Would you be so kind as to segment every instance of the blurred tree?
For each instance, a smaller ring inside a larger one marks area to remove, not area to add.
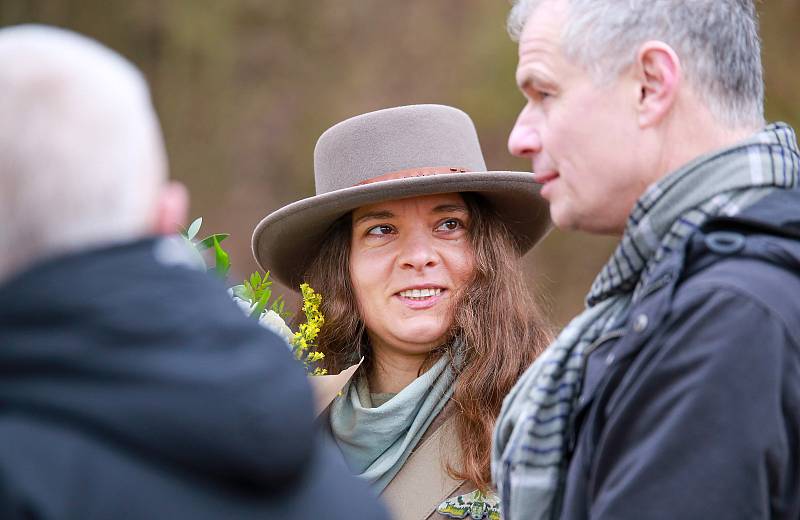
[[[205,216],[205,231],[228,231],[235,273],[243,274],[255,269],[248,242],[254,225],[271,210],[313,192],[313,148],[318,135],[335,122],[356,114],[396,105],[426,102],[451,104],[467,111],[476,121],[487,162],[493,170],[526,170],[530,164],[507,155],[506,136],[523,102],[515,87],[516,45],[508,39],[504,27],[509,4],[504,1],[468,0],[370,0],[269,0],[0,0],[0,25],[39,22],[71,28],[95,38],[124,54],[141,68],[150,81],[168,145],[173,176],[188,184],[193,196],[193,216]],[[562,324],[579,311],[592,278],[613,249],[614,239],[554,231],[525,263],[535,291],[549,301],[556,324]],[[772,0],[760,3],[769,118],[800,124],[800,75],[793,63],[800,38],[800,7],[796,0]]]

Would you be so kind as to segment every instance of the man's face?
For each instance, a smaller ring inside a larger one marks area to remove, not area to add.
[[[550,202],[552,217],[557,227],[599,233],[621,233],[633,204],[647,186],[636,180],[638,124],[636,110],[637,84],[625,74],[609,83],[598,85],[583,68],[571,62],[561,50],[561,34],[568,8],[564,0],[548,0],[532,13],[520,38],[517,82],[527,101],[517,120],[509,139],[509,150],[513,155],[530,158],[536,179],[543,183],[542,196]]]

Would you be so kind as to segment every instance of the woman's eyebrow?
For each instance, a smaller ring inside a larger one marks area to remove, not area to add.
[[[354,226],[359,224],[364,221],[369,220],[386,219],[390,219],[395,216],[392,212],[384,210],[379,210],[377,211],[367,212],[356,219],[353,224]]]

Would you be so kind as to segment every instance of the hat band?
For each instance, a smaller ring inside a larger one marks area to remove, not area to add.
[[[468,169],[460,167],[421,167],[391,172],[359,182],[356,186],[391,180],[409,178],[431,176],[443,174],[464,173],[470,172]]]

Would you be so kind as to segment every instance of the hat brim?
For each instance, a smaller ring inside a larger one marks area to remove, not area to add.
[[[356,186],[303,199],[278,209],[263,219],[255,228],[252,239],[253,252],[257,263],[275,279],[296,290],[302,281],[302,274],[331,224],[344,215],[359,207],[377,202],[443,193],[472,192],[480,194],[489,202],[513,235],[520,255],[524,254],[546,235],[551,226],[548,203],[539,195],[541,185],[533,180],[532,173],[496,171],[444,174],[391,180]]]

